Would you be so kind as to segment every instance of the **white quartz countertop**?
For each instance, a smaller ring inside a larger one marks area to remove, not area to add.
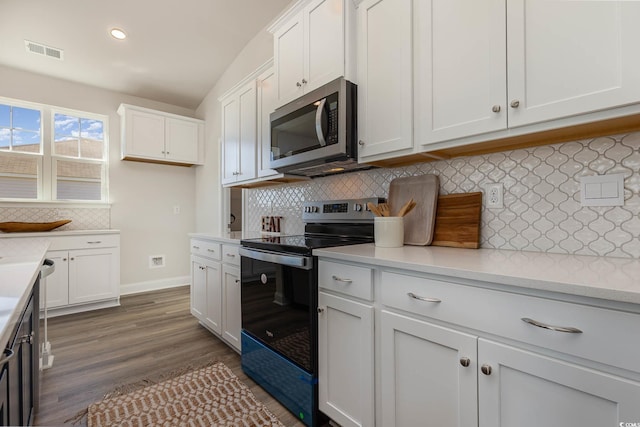
[[[367,263],[383,267],[390,267],[500,284],[622,302],[640,304],[640,260],[634,259],[571,255],[547,253],[487,249],[465,249],[425,246],[405,246],[398,248],[381,248],[371,244],[349,246],[314,250],[314,255],[344,261]]]
[[[0,349],[7,348],[12,333],[19,320],[20,315],[27,302],[34,282],[39,272],[49,245],[49,240],[42,238],[13,238],[13,239],[0,239]]]
[[[71,236],[82,235],[89,235],[112,234],[119,234],[121,230],[113,229],[100,229],[98,230],[77,230],[55,231],[56,230],[45,232],[31,232],[9,233],[0,233],[0,238],[4,239],[8,238],[39,237]]]

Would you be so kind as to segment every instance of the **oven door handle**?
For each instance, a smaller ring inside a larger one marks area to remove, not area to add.
[[[312,257],[299,256],[279,253],[255,250],[256,249],[248,249],[241,247],[239,251],[240,256],[267,262],[269,262],[294,267],[306,270],[311,270],[313,267]]]

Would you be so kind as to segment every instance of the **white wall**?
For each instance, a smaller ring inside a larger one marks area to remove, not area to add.
[[[196,173],[196,228],[198,232],[218,233],[225,231],[222,227],[223,198],[226,192],[221,188],[220,179],[220,147],[219,140],[221,133],[221,112],[218,98],[237,83],[273,57],[273,39],[271,34],[264,29],[255,36],[240,53],[211,90],[196,111],[197,117],[205,119],[206,123],[205,165],[197,168]]]
[[[194,117],[193,111],[136,97],[0,66],[0,96],[105,115],[109,117],[109,143],[111,218],[111,228],[121,229],[121,285],[129,285],[150,282],[156,285],[179,281],[187,283],[190,268],[188,238],[187,233],[195,231],[195,168],[120,161],[120,119],[116,111],[121,102]],[[166,268],[148,269],[149,255],[166,255]],[[173,205],[181,205],[180,215],[173,215]]]

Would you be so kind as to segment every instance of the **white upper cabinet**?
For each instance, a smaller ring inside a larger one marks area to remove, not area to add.
[[[352,49],[348,24],[353,15],[351,0],[309,0],[299,2],[270,29],[274,36],[274,60],[277,92],[277,107],[290,101],[339,77],[344,76],[350,79],[349,58]]]
[[[359,160],[365,160],[371,156],[413,148],[413,113],[412,26],[412,0],[364,0],[357,9],[358,23],[357,43],[358,47],[358,110]]]
[[[506,88],[505,13],[505,0],[490,0],[479,2],[475,0],[414,0],[415,67],[416,119],[416,140],[424,144],[507,128]]]
[[[181,164],[190,165],[202,163],[202,156],[204,133],[204,121],[126,104],[121,104],[118,111],[121,117],[121,137],[122,159],[172,164]]]
[[[617,112],[612,109],[640,102],[640,57],[636,53],[640,32],[640,2],[616,1],[560,1],[490,0],[483,2],[468,0],[414,0],[415,92],[416,151],[438,142],[449,141],[456,145],[529,133],[637,113],[639,109]]]
[[[270,177],[278,174],[276,171],[270,168],[271,156],[271,147],[270,140],[271,136],[270,115],[275,109],[276,103],[276,80],[274,67],[271,67],[257,77],[257,118],[258,122],[257,137],[257,173],[258,177]]]
[[[509,126],[513,127],[640,102],[640,56],[637,51],[640,38],[640,1],[541,1],[509,0],[507,7],[507,37]]]
[[[256,178],[256,128],[257,124],[256,113],[256,80],[251,80],[221,100],[222,110],[222,135],[221,139],[222,151],[222,163],[221,167],[222,175],[222,184],[231,184]]]

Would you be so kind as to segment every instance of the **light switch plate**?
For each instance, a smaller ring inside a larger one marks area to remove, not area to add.
[[[624,206],[624,174],[610,174],[608,175],[584,176],[580,178],[581,196],[581,206]]]

